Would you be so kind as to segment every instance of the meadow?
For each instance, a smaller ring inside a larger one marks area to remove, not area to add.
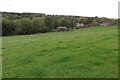
[[[26,35],[12,36],[4,37],[2,38],[3,42],[2,47],[3,54],[1,55],[3,60],[2,59],[3,63],[2,65],[3,75],[2,73],[3,78],[118,78],[118,35],[117,26],[110,26],[108,27],[104,27],[86,28],[70,31],[58,32],[54,32],[42,34]]]

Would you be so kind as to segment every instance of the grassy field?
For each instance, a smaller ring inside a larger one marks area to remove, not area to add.
[[[118,36],[117,27],[115,26],[112,26],[108,27],[99,27],[82,29],[65,32],[54,32],[43,34],[27,35],[17,36],[3,37],[3,49],[2,47],[3,53],[3,78],[117,78],[118,76]]]

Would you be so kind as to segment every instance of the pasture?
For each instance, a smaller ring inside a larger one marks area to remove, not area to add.
[[[118,76],[118,34],[117,27],[115,26],[111,26],[109,27],[103,27],[87,28],[70,31],[58,32],[54,32],[42,34],[27,35],[13,36],[3,37],[3,49],[2,47],[3,54],[1,55],[3,60],[3,78],[117,78]]]

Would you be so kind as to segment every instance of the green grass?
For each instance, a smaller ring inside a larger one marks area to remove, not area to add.
[[[1,55],[3,58],[3,78],[117,78],[118,76],[118,36],[117,27],[115,26],[111,26],[109,27],[99,27],[82,29],[65,32],[54,32],[43,34],[27,35],[17,36],[3,37],[3,46],[2,51],[3,49],[3,54]]]

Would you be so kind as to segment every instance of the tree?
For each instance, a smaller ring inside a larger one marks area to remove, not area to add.
[[[12,22],[14,26],[16,36],[17,35],[18,35],[22,33],[21,30],[22,29],[21,20],[17,19],[18,20],[13,20]]]
[[[54,21],[52,17],[51,16],[47,16],[45,19],[45,26],[47,26],[47,28],[51,30],[52,29],[54,29]]]
[[[44,21],[44,18],[37,17],[32,19],[33,23],[33,27],[34,25],[33,29],[35,33],[46,32],[46,30],[44,29],[46,29]]]
[[[0,15],[0,36],[2,36],[2,15]]]
[[[76,25],[76,23],[80,23],[85,25],[83,26],[86,27],[97,26],[102,23],[109,23],[111,25],[115,25],[117,24],[117,20],[115,19],[111,19],[104,17],[99,18],[99,17],[95,16],[97,17],[87,17],[77,16],[73,16],[57,15],[47,15],[40,13],[20,13],[6,12],[2,12],[3,28],[3,32],[2,32],[4,36],[13,35],[30,34],[39,33],[53,31],[54,28],[55,30],[57,26],[67,26],[69,28],[73,29]]]
[[[76,25],[76,18],[72,17],[70,19],[69,17],[68,26],[68,27],[73,29]]]
[[[56,27],[59,26],[58,18],[54,18],[54,29],[58,28]]]
[[[20,19],[21,21],[21,34],[32,34],[33,33],[32,29],[33,31],[32,21],[28,18],[24,18]]]
[[[92,22],[93,26],[98,26],[99,24],[96,20],[92,20],[94,21]]]
[[[58,25],[61,26],[67,26],[67,24],[68,24],[66,19],[65,18],[61,18],[59,19],[58,20]]]
[[[5,36],[13,35],[15,30],[13,25],[11,21],[12,20],[6,19],[8,18],[3,18],[2,21],[2,35]]]

